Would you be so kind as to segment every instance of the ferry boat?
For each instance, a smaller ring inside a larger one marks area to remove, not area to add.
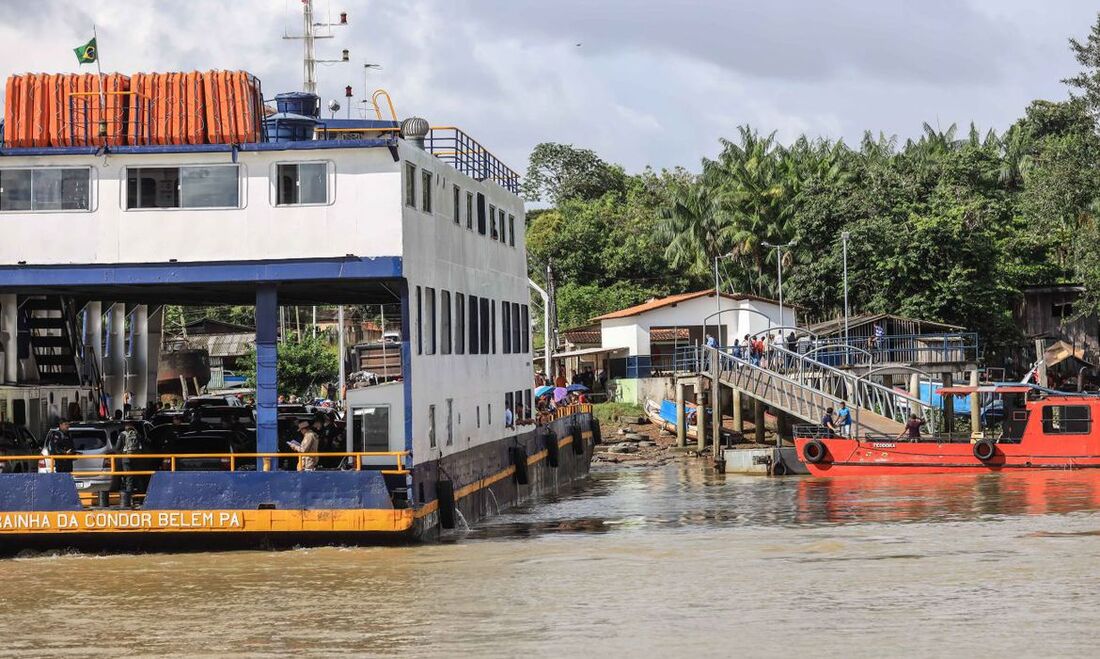
[[[274,115],[262,108],[259,81],[246,74],[147,74],[132,88],[126,76],[24,76],[10,83],[0,167],[0,353],[0,419],[45,431],[77,407],[85,419],[95,418],[103,400],[120,401],[131,391],[135,410],[156,402],[158,353],[165,305],[255,304],[257,361],[254,451],[206,455],[142,454],[142,463],[163,461],[160,469],[136,468],[119,454],[106,454],[97,475],[149,477],[147,491],[128,506],[78,495],[80,472],[0,473],[0,550],[63,546],[119,547],[125,549],[388,542],[426,539],[525,501],[566,488],[586,475],[600,431],[589,405],[569,406],[537,425],[532,419],[532,349],[523,203],[517,174],[465,132],[413,117],[399,121],[384,91],[374,93],[374,119],[321,119],[319,97],[310,92],[279,94]],[[396,372],[346,390],[346,444],[341,469],[302,471],[279,469],[291,455],[279,453],[276,367],[280,304],[385,304],[399,311],[400,336],[390,336]],[[32,450],[0,453],[0,462],[24,463],[42,457]],[[63,384],[72,392],[63,399],[47,387]],[[211,470],[182,469],[204,457]]]
[[[955,436],[932,434],[917,438],[867,435],[852,438],[836,437],[822,427],[800,426],[796,428],[795,443],[798,457],[814,476],[898,474],[974,473],[1050,469],[1088,469],[1100,467],[1100,432],[1092,424],[1095,411],[1100,412],[1100,396],[1060,392],[1029,384],[997,384],[993,385],[943,387],[936,392],[942,395],[978,395],[984,398],[999,397],[1000,406],[989,406],[1002,418],[998,432]]]

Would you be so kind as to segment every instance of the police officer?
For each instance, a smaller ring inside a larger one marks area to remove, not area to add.
[[[148,452],[148,444],[143,434],[137,432],[133,420],[127,420],[124,424],[123,429],[119,436],[119,450],[123,455],[132,456]],[[147,486],[148,476],[141,476],[127,475],[122,478],[122,492],[131,495],[135,492],[144,492]],[[145,460],[128,457],[121,461],[123,471],[142,471],[147,465]]]
[[[76,452],[72,438],[69,432],[70,424],[66,418],[59,422],[58,428],[51,430],[45,442],[48,455],[75,455]],[[53,460],[55,473],[72,473],[74,460],[66,459],[64,460]]]

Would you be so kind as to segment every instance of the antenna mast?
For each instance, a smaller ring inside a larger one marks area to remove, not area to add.
[[[301,0],[303,16],[303,33],[299,35],[291,35],[284,33],[283,40],[303,40],[303,87],[305,92],[316,94],[316,63],[328,63],[349,62],[350,56],[348,49],[343,49],[341,59],[335,60],[320,60],[316,58],[315,49],[315,39],[331,39],[335,37],[331,32],[332,27],[347,26],[347,12],[341,12],[338,23],[319,23],[314,21],[313,4],[312,0]],[[316,33],[319,26],[329,28],[328,32],[321,34]]]

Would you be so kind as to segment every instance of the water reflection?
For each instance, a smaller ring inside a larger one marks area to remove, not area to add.
[[[613,471],[594,474],[587,485],[566,496],[549,499],[511,511],[482,524],[465,537],[472,539],[502,538],[553,533],[601,533],[655,528],[822,525],[826,524],[944,522],[1002,516],[1056,514],[1100,510],[1100,473],[1092,471],[1039,471],[981,474],[910,475],[815,478],[806,477],[772,478],[718,474],[687,462],[652,471]]]

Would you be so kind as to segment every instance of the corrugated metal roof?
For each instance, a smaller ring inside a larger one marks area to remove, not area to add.
[[[187,338],[187,345],[192,348],[205,349],[211,357],[239,357],[248,355],[255,343],[255,335],[251,333],[239,333],[237,334],[221,334],[192,336]]]
[[[652,300],[638,305],[595,317],[592,321],[598,321],[628,317],[642,314],[650,311],[682,302],[706,296],[714,297],[714,289],[679,294]],[[778,301],[771,299],[754,295],[741,293],[724,293],[720,295],[727,299],[739,301],[748,300],[763,302],[778,305]],[[789,308],[800,309],[797,305],[787,304]]]

